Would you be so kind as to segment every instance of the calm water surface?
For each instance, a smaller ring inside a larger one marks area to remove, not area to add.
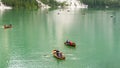
[[[0,68],[120,68],[120,16],[120,10],[111,10],[113,9],[107,10],[85,9],[81,9],[71,10],[69,13],[67,10],[63,10],[57,9],[59,10],[49,10],[51,11],[43,10],[36,10],[32,11],[24,10],[8,10],[4,12],[0,12]],[[65,54],[66,58],[66,60],[59,60],[53,57],[51,53],[53,49],[57,49],[61,51]],[[68,39],[73,41],[77,44],[76,48],[64,46],[64,42]],[[11,24],[9,23],[13,24],[13,28],[9,29],[4,29],[3,30],[2,25],[7,24]]]

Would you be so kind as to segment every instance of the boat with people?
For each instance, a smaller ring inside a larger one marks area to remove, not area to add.
[[[64,57],[63,53],[58,50],[53,50],[52,52],[53,56],[57,58],[57,59],[64,60],[65,60],[65,55]]]
[[[5,28],[3,29],[12,28],[12,24],[8,24],[10,25],[6,25],[2,26]]]
[[[63,43],[68,46],[76,47],[76,43],[75,43],[71,41],[67,40],[67,41]]]

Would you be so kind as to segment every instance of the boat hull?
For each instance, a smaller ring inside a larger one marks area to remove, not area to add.
[[[65,42],[64,44],[68,46],[76,47],[76,44],[73,42],[72,44],[68,43]]]
[[[54,57],[61,60],[65,60],[65,55],[64,57],[63,53],[61,57],[57,56],[56,50],[53,50],[52,53]]]

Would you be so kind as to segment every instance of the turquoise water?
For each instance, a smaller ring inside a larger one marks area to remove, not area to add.
[[[69,10],[71,11],[56,9],[58,10],[36,10],[32,11],[28,10],[8,10],[4,12],[1,12],[0,17],[0,68],[120,68],[120,64],[119,66],[120,60],[120,36],[119,38],[120,32],[120,10],[106,9],[105,10],[99,9],[83,9]],[[53,49],[57,49],[63,52],[67,59],[63,60],[59,60],[53,57],[52,52]],[[73,41],[77,44],[76,48],[65,46],[64,43],[67,39]],[[8,29],[3,29],[1,26],[5,24],[12,24],[14,28]]]

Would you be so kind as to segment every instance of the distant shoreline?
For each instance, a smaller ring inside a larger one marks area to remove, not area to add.
[[[12,9],[12,7],[4,5],[1,1],[0,4],[0,10],[8,9]]]
[[[41,3],[36,2],[38,1],[36,0],[32,0],[28,1],[26,0],[22,1],[24,0],[20,1],[22,0],[16,0],[18,1],[14,0],[10,1],[11,0],[2,0],[3,4],[5,4],[7,6],[11,6],[13,8],[21,8],[30,9],[34,9],[43,8],[42,4],[47,5],[47,7],[56,8],[60,8],[58,7],[62,8],[66,7],[67,5],[67,7],[71,5],[72,5],[73,8],[73,6],[76,7],[76,4],[78,8],[78,5],[77,3],[81,4],[80,3],[84,5],[85,6],[79,7],[82,8],[88,8],[86,7],[91,8],[101,8],[99,7],[108,8],[117,8],[118,7],[119,9],[120,5],[120,1],[114,1],[106,0],[108,1],[104,0],[88,0],[90,1],[83,0],[77,1],[79,0],[71,0],[69,2],[66,0],[62,2],[60,2],[56,0],[50,0],[48,3],[48,0],[37,0],[39,1],[41,1]],[[72,1],[73,1],[75,2],[73,3]]]

